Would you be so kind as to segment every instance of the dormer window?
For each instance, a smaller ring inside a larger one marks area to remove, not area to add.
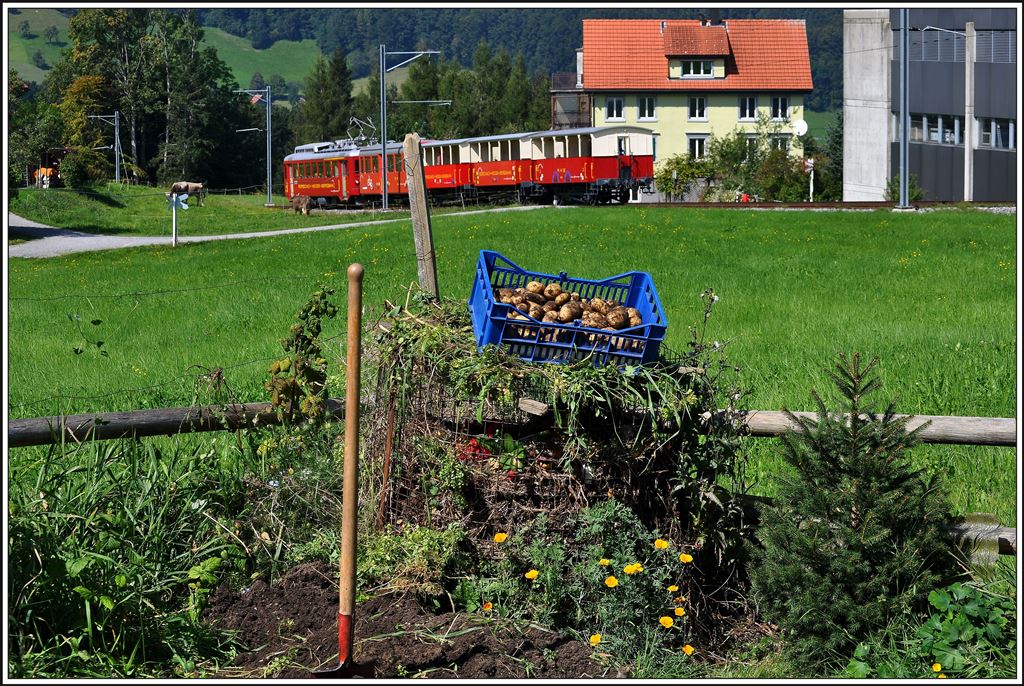
[[[682,78],[701,78],[712,77],[714,64],[713,60],[682,60],[681,64],[682,70]]]

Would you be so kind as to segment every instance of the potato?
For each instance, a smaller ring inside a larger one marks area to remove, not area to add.
[[[559,296],[562,292],[562,289],[560,285],[556,283],[552,283],[547,285],[544,289],[543,294],[548,300],[553,300]]]
[[[629,317],[624,308],[618,308],[607,313],[607,321],[610,326],[618,330],[623,329],[629,326]]]
[[[571,300],[571,295],[565,292],[560,292],[553,300],[553,302],[560,307],[560,306],[565,304]]]
[[[523,296],[524,300],[540,305],[543,305],[546,301],[543,295],[539,293],[531,291],[527,291]]]
[[[570,292],[570,296],[571,300],[576,301],[578,301],[583,300],[578,292]]]
[[[548,311],[543,314],[542,321],[545,322],[552,322],[556,323],[559,322],[559,317],[558,312],[554,311]]]
[[[515,290],[510,288],[504,287],[497,289],[497,296],[500,298],[505,298],[510,297],[515,294]]]
[[[590,322],[589,326],[596,328],[603,328],[609,326],[609,322],[605,316],[601,314],[596,312],[592,312],[590,318]]]
[[[535,303],[531,303],[529,307],[529,315],[536,319],[542,319],[545,313],[545,312],[541,306]]]
[[[523,319],[523,317],[518,310],[514,309],[509,310],[508,319]]]
[[[530,303],[526,301],[521,301],[514,306],[520,311],[528,313],[530,307]]]
[[[590,309],[605,315],[608,310],[608,307],[606,302],[602,299],[596,297],[590,300]]]
[[[629,318],[629,326],[639,326],[643,324],[642,314],[635,308],[626,308],[626,311]]]
[[[509,299],[509,304],[514,305],[512,306],[517,306],[524,301],[523,294],[513,294]]]
[[[559,321],[563,323],[569,323],[581,317],[583,313],[581,308],[570,303],[567,303],[560,308],[559,313]]]
[[[556,302],[552,301],[547,301],[542,307],[545,312],[549,312],[553,311],[558,312],[559,306]]]
[[[530,281],[526,286],[526,290],[531,293],[542,294],[544,290],[544,284],[537,281]]]

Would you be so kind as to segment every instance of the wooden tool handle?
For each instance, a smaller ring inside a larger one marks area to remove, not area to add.
[[[361,289],[364,270],[361,264],[355,263],[348,268],[348,333],[346,378],[347,386],[345,413],[346,420],[341,539],[339,598],[339,614],[349,616],[353,613],[355,602],[356,572],[358,473],[360,378],[361,311],[362,307]]]

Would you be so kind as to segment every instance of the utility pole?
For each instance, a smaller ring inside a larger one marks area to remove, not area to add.
[[[975,89],[974,83],[976,52],[975,22],[966,22],[965,49],[965,106],[963,139],[964,145],[964,201],[969,202],[973,200],[973,158],[975,125],[974,112]]]
[[[964,201],[973,201],[973,152],[975,145],[975,89],[974,85],[976,54],[976,35],[974,22],[966,22],[965,27],[965,32],[961,32],[932,26],[924,27],[923,31],[932,30],[953,34],[965,38],[965,84],[963,140],[964,146]]]
[[[385,44],[379,44],[380,97],[381,151],[380,157],[381,161],[381,176],[382,210],[388,210],[387,151],[387,102],[386,73],[405,65],[423,55],[441,53],[432,50],[409,52],[387,52]],[[412,57],[388,68],[386,63],[388,55],[412,55]]]
[[[909,100],[908,93],[909,33],[908,29],[909,19],[909,9],[900,9],[900,87],[899,102],[900,170],[899,209],[905,209],[909,208],[908,199],[909,133],[908,120],[909,116],[908,105]]]
[[[271,88],[268,84],[265,88],[259,89],[242,89],[234,90],[235,93],[245,93],[253,96],[250,102],[254,105],[260,98],[265,99],[266,107],[266,175],[267,201],[265,206],[269,207],[273,206],[272,197],[271,150],[272,133],[271,124]],[[259,129],[242,129],[235,132],[245,132]]]
[[[117,109],[113,115],[87,115],[91,118],[94,118],[113,125],[115,130],[115,136],[113,146],[115,162],[115,183],[120,184],[121,180],[121,161],[122,157],[121,153],[120,136],[120,113]]]

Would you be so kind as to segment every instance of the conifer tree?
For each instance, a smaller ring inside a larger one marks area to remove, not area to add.
[[[812,391],[818,409],[814,419],[786,414],[801,429],[783,436],[784,457],[796,475],[782,480],[777,500],[765,513],[758,535],[763,546],[754,552],[750,579],[762,614],[785,630],[795,663],[806,669],[818,663],[847,657],[853,646],[870,632],[883,627],[898,614],[924,608],[929,591],[950,581],[956,570],[953,542],[948,531],[949,507],[936,479],[911,466],[908,450],[917,443],[920,428],[907,432],[908,417],[897,418],[892,402],[879,415],[867,398],[882,385],[874,372],[877,358],[862,368],[859,353],[849,359],[843,354],[830,377],[845,402],[849,415],[830,413],[821,398]]]

